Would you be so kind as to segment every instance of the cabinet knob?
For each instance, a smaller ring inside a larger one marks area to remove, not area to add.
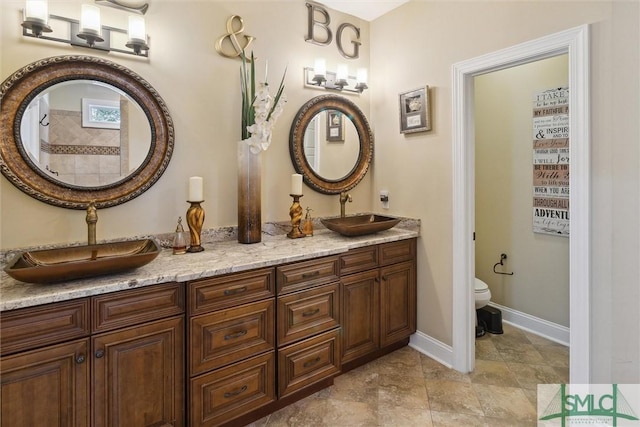
[[[77,356],[75,360],[77,364],[83,364],[81,363],[85,362],[86,358],[84,354],[81,354]]]
[[[95,354],[95,357],[98,358],[102,358],[104,355],[104,350],[97,350]]]

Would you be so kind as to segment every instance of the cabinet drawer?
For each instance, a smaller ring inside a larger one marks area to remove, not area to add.
[[[275,351],[267,353],[206,374],[191,380],[190,426],[216,426],[229,421],[245,413],[275,401]]]
[[[412,260],[415,258],[416,250],[416,239],[410,239],[382,244],[379,246],[380,266],[392,264],[399,262]]]
[[[35,307],[26,308],[4,312],[0,316],[0,348],[3,355],[65,341],[72,339],[88,336],[90,332],[89,309],[89,300],[85,299],[73,300]]]
[[[282,294],[297,291],[313,285],[327,283],[338,280],[339,272],[339,257],[333,256],[301,262],[299,262],[285,266],[277,267],[277,279],[278,295]]]
[[[362,271],[378,267],[378,245],[349,250],[347,253],[340,256],[340,269],[341,275],[345,275]]]
[[[117,292],[91,297],[93,310],[92,319],[92,332],[101,332],[134,325],[184,313],[185,305],[183,285],[179,283],[174,282],[160,285],[155,285],[138,289]]]
[[[337,375],[340,371],[339,328],[278,350],[278,378],[279,398],[295,392],[318,381]]]
[[[195,281],[189,284],[189,314],[195,315],[240,305],[274,296],[274,268],[269,268],[242,273],[238,273],[225,276]]]
[[[278,346],[282,346],[293,342],[336,327],[340,326],[340,294],[339,281],[331,284],[289,294],[278,298]]]
[[[218,368],[240,360],[274,348],[275,340],[275,324],[274,299],[271,299],[234,308],[194,317],[190,319],[190,367],[192,376],[209,370]]]

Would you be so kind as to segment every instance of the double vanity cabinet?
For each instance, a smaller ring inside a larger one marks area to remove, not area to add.
[[[42,425],[80,426],[210,426],[247,424],[333,383],[334,377],[407,344],[416,327],[416,238],[412,238],[356,248],[343,253],[184,282],[154,285],[2,312],[1,321],[1,427]]]

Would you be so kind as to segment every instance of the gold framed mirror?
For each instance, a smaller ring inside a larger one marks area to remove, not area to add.
[[[0,125],[4,130],[0,137],[0,167],[3,174],[12,184],[28,195],[51,205],[73,209],[85,209],[92,200],[98,208],[111,207],[131,200],[149,189],[163,174],[172,156],[174,144],[174,128],[167,106],[152,86],[136,73],[125,67],[98,57],[73,55],[52,57],[37,61],[18,70],[5,80],[0,88]]]
[[[366,117],[355,103],[339,95],[328,94],[315,97],[303,105],[295,116],[290,133],[290,154],[295,170],[302,175],[306,185],[323,194],[337,194],[352,189],[364,178],[370,165],[373,154],[373,135]]]

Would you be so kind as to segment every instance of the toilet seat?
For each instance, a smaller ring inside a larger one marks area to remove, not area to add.
[[[483,281],[477,278],[475,278],[475,292],[478,293],[484,292],[488,290],[489,290],[489,288],[487,284]]]
[[[487,284],[483,281],[475,277],[475,286],[474,284],[475,292],[474,298],[475,300],[475,308],[477,309],[481,308],[485,306],[490,302],[491,298],[491,293],[489,288]]]

